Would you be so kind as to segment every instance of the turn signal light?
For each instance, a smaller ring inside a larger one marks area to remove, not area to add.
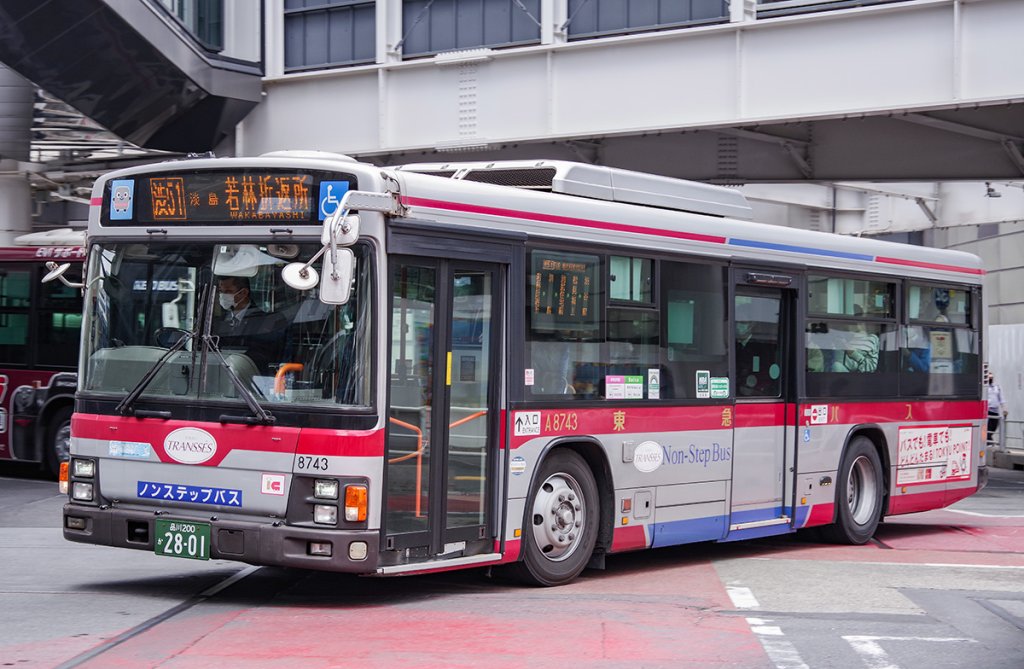
[[[69,461],[64,461],[60,463],[59,480],[59,492],[66,495],[69,490]]]
[[[367,516],[367,487],[364,485],[348,485],[345,490],[345,520],[348,522],[362,522],[366,520]]]

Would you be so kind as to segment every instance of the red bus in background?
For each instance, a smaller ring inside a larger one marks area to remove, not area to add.
[[[84,245],[60,243],[74,240],[74,236],[35,233],[18,238],[18,242],[28,241],[35,244],[0,248],[0,461],[36,461],[56,475],[60,462],[68,457],[71,419],[77,375],[82,316],[81,290],[62,281],[41,282],[49,270],[46,263],[51,261],[72,264],[64,277],[71,283],[80,280],[85,252]],[[52,240],[58,245],[39,245]]]

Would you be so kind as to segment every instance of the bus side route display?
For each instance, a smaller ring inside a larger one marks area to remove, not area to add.
[[[591,333],[597,330],[599,325],[596,298],[600,263],[598,256],[578,254],[534,251],[533,256],[530,291],[532,312],[531,327],[536,332],[564,332]]]
[[[163,225],[218,224],[289,223],[318,225],[334,210],[345,191],[355,188],[356,178],[352,175],[315,171],[249,170],[227,171],[216,170],[187,172],[111,180],[107,185],[103,206],[103,223],[115,226],[158,224]]]

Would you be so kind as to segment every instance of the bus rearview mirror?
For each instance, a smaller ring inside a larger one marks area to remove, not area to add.
[[[320,284],[320,301],[326,304],[342,305],[347,303],[350,298],[352,281],[355,264],[355,258],[351,249],[345,248],[336,249],[336,255],[327,253]]]

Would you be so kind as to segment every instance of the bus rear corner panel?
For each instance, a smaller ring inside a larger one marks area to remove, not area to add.
[[[209,556],[200,559],[232,560],[262,566],[277,566],[362,574],[376,573],[378,565],[380,534],[378,530],[334,530],[245,521],[183,518],[184,514],[175,515],[173,511],[157,516],[152,512],[98,507],[89,505],[69,503],[63,507],[63,534],[65,539],[73,542],[149,551],[164,555],[157,548],[156,519],[180,518],[182,522],[208,524],[210,528]]]

